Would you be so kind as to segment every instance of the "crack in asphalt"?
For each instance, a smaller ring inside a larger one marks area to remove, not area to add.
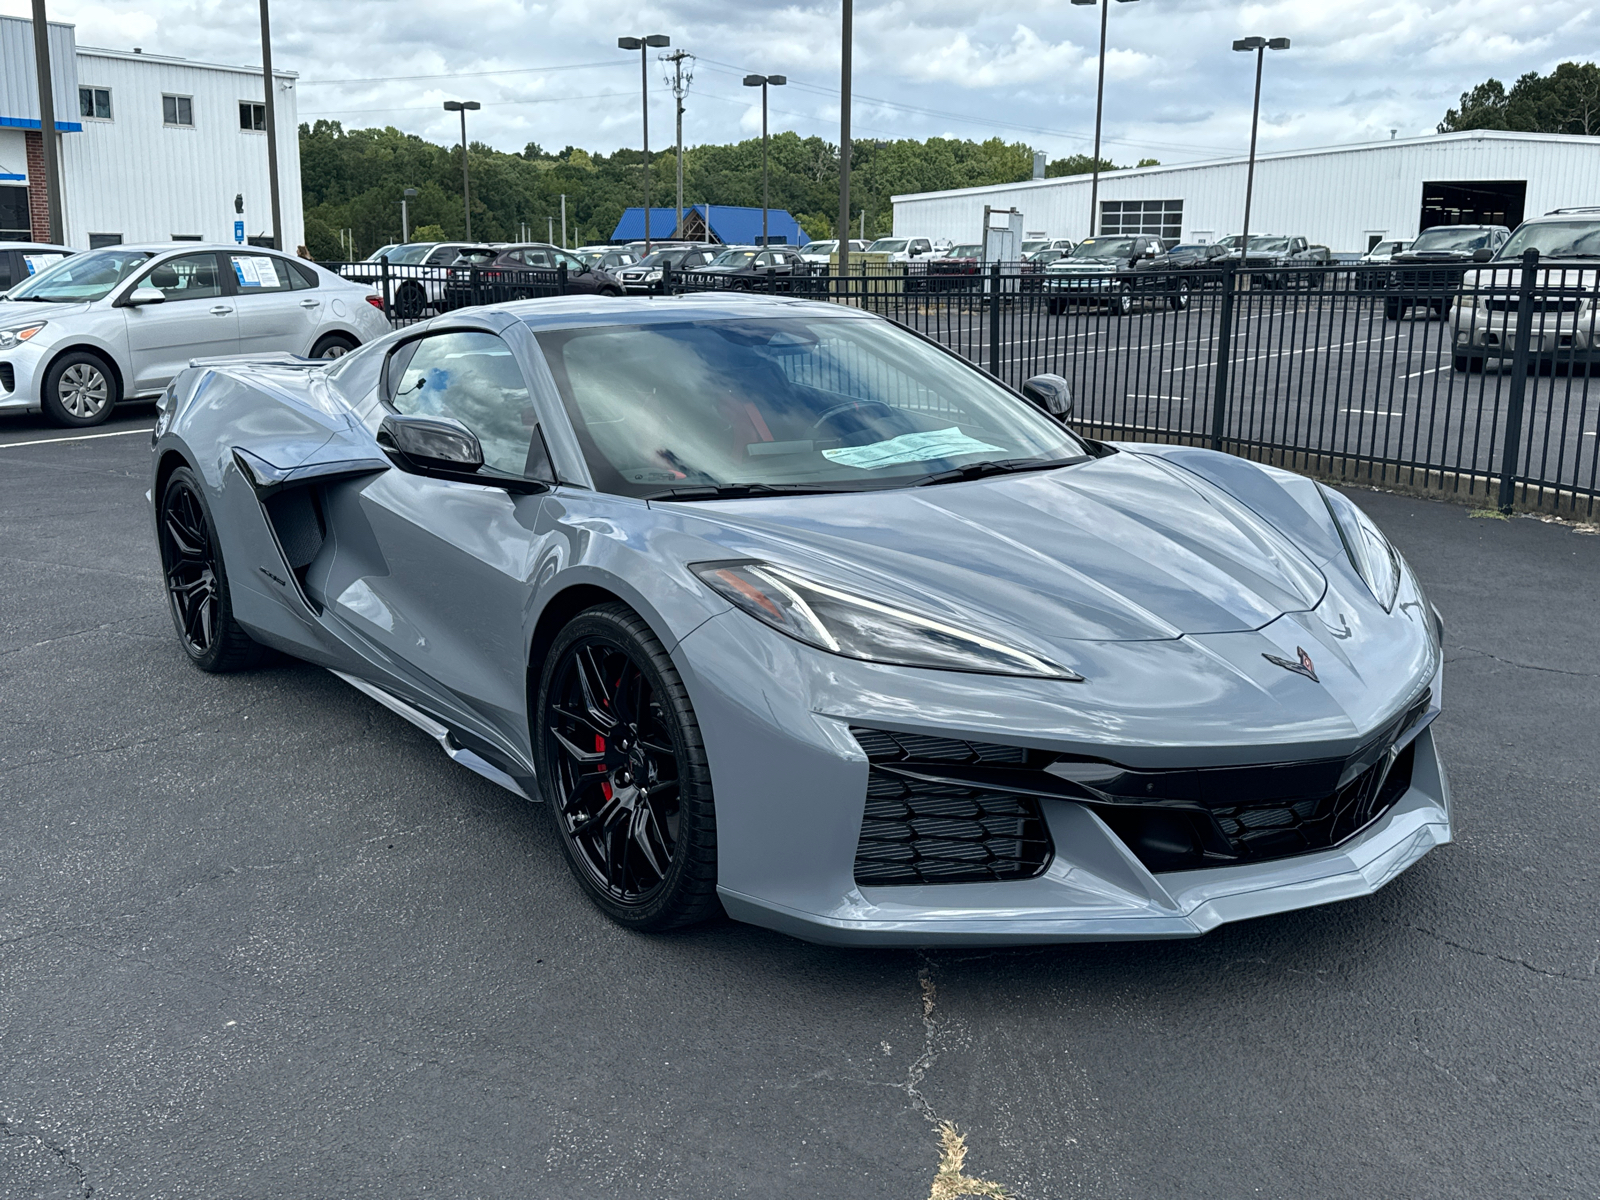
[[[940,1119],[920,1089],[920,1085],[938,1058],[936,1041],[937,1031],[935,1016],[937,1000],[937,986],[933,977],[933,964],[930,956],[924,951],[917,951],[919,966],[917,977],[921,990],[921,1017],[924,1033],[923,1052],[909,1065],[904,1090],[921,1115],[931,1124],[939,1125]]]
[[[135,637],[163,641],[167,640],[164,636],[127,630],[118,627],[134,621],[148,619],[141,616],[124,621],[108,623],[85,629],[74,631],[27,645],[14,647],[0,650],[0,656],[11,655],[104,631],[110,631],[122,636]]]
[[[1600,673],[1571,670],[1521,662],[1499,656],[1477,648],[1463,645],[1459,649],[1480,657],[1522,669],[1553,673],[1583,678],[1600,678]],[[1460,660],[1446,657],[1446,663]]]
[[[1405,927],[1433,938],[1450,947],[1476,956],[1521,967],[1528,971],[1542,976],[1570,982],[1586,983],[1595,982],[1593,965],[1588,976],[1573,975],[1537,966],[1522,959],[1492,951],[1487,951],[1457,942],[1431,929],[1407,922]]]
[[[52,1154],[64,1165],[71,1169],[75,1175],[84,1200],[88,1200],[93,1196],[95,1189],[87,1180],[85,1171],[75,1158],[69,1157],[66,1149],[56,1145],[39,1134],[24,1132],[13,1127],[12,1121],[0,1116],[0,1135],[13,1139],[33,1141]]]

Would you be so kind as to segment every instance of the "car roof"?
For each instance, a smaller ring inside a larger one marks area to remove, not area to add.
[[[0,249],[7,249],[23,251],[38,251],[42,250],[57,251],[68,253],[77,253],[73,248],[59,244],[28,242],[0,242]]]
[[[811,315],[840,319],[880,319],[868,312],[832,303],[753,294],[691,293],[675,297],[606,297],[580,295],[508,302],[494,309],[521,320],[534,331],[610,325],[629,326],[703,320],[730,320],[755,316],[769,317]]]

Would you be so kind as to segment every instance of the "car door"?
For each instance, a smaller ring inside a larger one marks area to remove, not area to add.
[[[551,535],[539,531],[540,494],[514,494],[501,487],[433,478],[396,469],[384,473],[344,503],[329,521],[341,538],[326,575],[315,582],[336,614],[515,742],[525,740],[526,664],[524,622],[541,553]],[[522,369],[505,340],[489,332],[457,330],[426,335],[395,348],[384,371],[384,401],[373,422],[389,410],[452,417],[470,427],[480,440],[487,467],[547,482],[553,481]]]
[[[318,291],[309,288],[290,263],[273,255],[235,251],[225,255],[225,270],[232,272],[238,315],[240,352],[245,353],[281,351],[299,355],[308,354],[324,319],[324,301]]]
[[[132,383],[130,395],[145,395],[160,391],[192,358],[239,353],[239,331],[235,297],[220,269],[217,253],[206,251],[163,258],[136,278],[127,294],[142,287],[152,287],[164,293],[164,302],[124,307]]]

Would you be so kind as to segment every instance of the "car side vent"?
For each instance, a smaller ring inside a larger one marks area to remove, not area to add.
[[[0,362],[0,388],[7,392],[15,391],[15,377],[13,364],[9,362]]]
[[[326,524],[320,497],[314,488],[302,486],[289,488],[271,495],[262,502],[286,561],[301,585],[301,595],[305,595],[305,578],[307,569],[320,550],[326,537]]]
[[[1036,798],[949,780],[921,777],[953,764],[1024,764],[1029,753],[1021,748],[853,727],[852,733],[870,760],[867,795],[854,868],[856,883],[871,886],[988,882],[1033,878],[1044,871],[1053,856],[1053,846]]]

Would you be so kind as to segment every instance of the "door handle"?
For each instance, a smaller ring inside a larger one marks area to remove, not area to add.
[[[319,307],[321,302],[315,299],[307,299],[300,302],[300,307],[309,309]]]
[[[218,305],[209,310],[212,315],[228,315],[234,311],[232,307],[223,305]]]

